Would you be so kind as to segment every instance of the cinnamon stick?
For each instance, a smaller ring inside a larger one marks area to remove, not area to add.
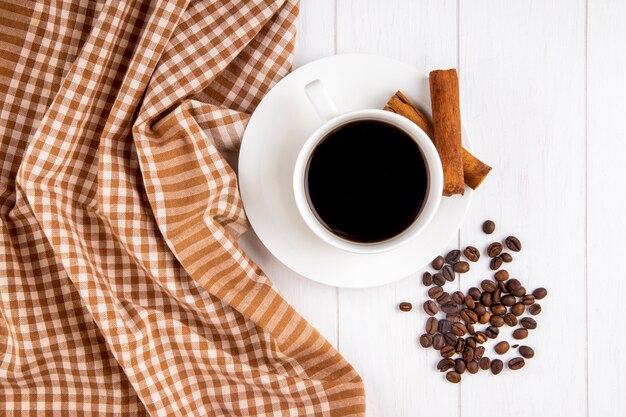
[[[401,91],[397,91],[389,100],[383,109],[403,116],[414,122],[433,140],[433,130],[432,123],[429,118],[406,97]],[[492,168],[481,161],[463,147],[462,153],[464,182],[472,189],[476,189],[488,175]]]

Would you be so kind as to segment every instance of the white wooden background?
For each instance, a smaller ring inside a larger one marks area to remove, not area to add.
[[[417,336],[422,332],[425,316],[422,312],[400,313],[396,306],[402,300],[419,305],[427,298],[418,274],[384,287],[360,290],[338,289],[317,284],[295,274],[274,260],[266,271],[287,300],[328,338],[356,368],[366,383],[368,416],[610,416],[626,416],[626,274],[623,266],[626,219],[626,0],[302,0],[295,66],[335,53],[359,52],[386,55],[411,64],[427,73],[430,69],[457,67],[461,82],[462,116],[472,135],[475,153],[493,166],[495,170],[474,197],[471,210],[452,247],[474,244],[481,248],[490,241],[480,230],[481,221],[492,217],[498,224],[497,238],[512,232],[520,237],[526,247],[509,270],[531,288],[544,284],[551,293],[542,303],[544,311],[538,318],[539,326],[527,340],[537,352],[523,370],[493,377],[487,372],[467,376],[460,385],[447,384],[435,369],[438,353],[417,347]],[[272,258],[252,234],[243,239],[254,259]],[[460,287],[465,290],[489,275],[486,267],[461,280]]]

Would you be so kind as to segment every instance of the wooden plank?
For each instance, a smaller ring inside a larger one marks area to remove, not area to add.
[[[426,315],[420,307],[426,298],[425,290],[421,283],[421,273],[398,282],[379,288],[356,290],[339,289],[339,349],[356,368],[364,379],[366,387],[368,415],[397,417],[422,415],[459,416],[458,399],[459,387],[447,383],[434,367],[440,358],[436,351],[423,349],[417,344],[418,337],[423,331]],[[426,73],[431,69],[455,66],[457,57],[456,40],[456,0],[412,1],[342,0],[337,2],[337,49],[339,53],[357,52],[378,54],[393,57],[416,66]],[[414,310],[409,313],[399,312],[398,305],[402,300],[414,303]]]
[[[507,370],[496,378],[486,372],[465,378],[462,388],[461,408],[463,416],[479,416],[490,410],[506,416],[581,416],[586,414],[586,378],[585,181],[585,0],[532,0],[521,2],[478,0],[471,2],[460,2],[460,63],[462,115],[472,135],[475,153],[494,167],[492,174],[474,196],[472,207],[461,233],[461,244],[473,244],[482,249],[491,241],[514,233],[523,241],[524,249],[507,268],[513,276],[525,283],[528,290],[544,285],[551,293],[542,303],[543,312],[537,319],[540,326],[523,342],[535,348],[536,354],[520,372]],[[464,288],[475,285],[490,272],[484,266],[463,280]],[[485,218],[492,218],[499,224],[496,233],[488,237],[479,228]],[[493,359],[495,354],[490,344],[486,350]],[[512,329],[502,328],[501,333],[510,335]]]
[[[333,345],[337,345],[337,290],[333,287],[325,286],[298,275],[273,257],[258,239],[252,230],[241,238],[241,242],[250,256],[264,266],[264,271],[272,281],[286,300],[306,319],[322,333]],[[334,29],[334,0],[302,0],[294,59],[294,67],[298,67],[308,62],[334,53],[335,34]]]
[[[626,304],[617,300],[611,301],[607,300],[607,288],[613,294],[626,294],[626,285],[624,274],[614,261],[623,258],[623,238],[626,234],[626,223],[623,218],[626,211],[626,171],[623,160],[626,150],[626,127],[623,122],[626,112],[626,84],[625,80],[626,56],[623,49],[626,42],[626,3],[618,0],[590,0],[588,8],[588,79],[587,202],[588,287],[589,359],[589,416],[626,415],[626,362],[620,342],[615,343],[607,342],[607,335],[616,332],[616,320],[626,316]],[[610,366],[606,365],[606,359],[610,358]]]

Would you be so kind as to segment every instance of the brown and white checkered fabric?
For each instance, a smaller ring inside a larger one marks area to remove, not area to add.
[[[364,415],[364,390],[359,376],[328,342],[280,297],[260,269],[242,251],[234,239],[247,227],[234,173],[222,154],[237,149],[249,115],[261,98],[290,68],[298,7],[297,0],[214,0],[208,1],[88,0],[31,2],[0,0],[0,415],[305,416]]]

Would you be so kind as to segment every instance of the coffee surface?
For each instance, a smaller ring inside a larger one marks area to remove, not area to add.
[[[338,236],[351,241],[369,243],[387,240],[401,233],[411,225],[418,215],[424,203],[428,186],[428,175],[424,159],[415,141],[401,129],[387,123],[376,121],[356,121],[341,126],[329,133],[313,151],[307,166],[305,182],[309,203],[318,219],[325,227]]]

